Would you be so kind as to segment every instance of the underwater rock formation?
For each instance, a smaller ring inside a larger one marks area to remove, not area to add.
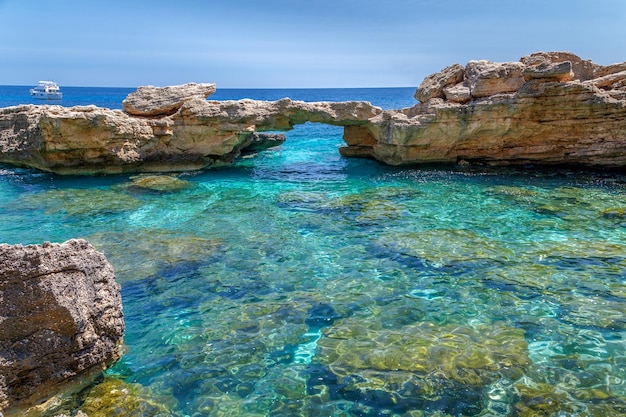
[[[465,67],[455,64],[427,77],[417,89],[415,96],[421,103],[411,108],[386,111],[369,120],[366,125],[345,127],[344,138],[348,146],[341,149],[343,156],[369,157],[393,165],[428,163],[466,163],[496,165],[556,165],[561,164],[603,167],[623,167],[626,163],[626,63],[601,66],[567,52],[540,52],[521,58],[520,62],[495,63],[487,61],[470,61]]]
[[[74,107],[21,105],[0,109],[0,162],[32,167],[53,173],[87,175],[105,173],[186,171],[232,163],[244,151],[257,151],[279,145],[285,140],[285,135],[261,132],[273,130],[290,130],[294,125],[311,121],[343,126],[363,123],[383,110],[364,102],[332,102],[306,103],[285,98],[274,102],[249,100],[227,101],[207,101],[204,96],[213,88],[211,84],[202,84],[192,88],[141,88],[124,101],[125,112],[89,106]]]
[[[524,374],[530,363],[528,356],[528,347],[523,330],[508,327],[500,323],[479,326],[443,325],[427,322],[406,325],[399,328],[380,328],[364,325],[362,319],[355,317],[342,320],[324,332],[319,340],[315,362],[317,366],[309,388],[314,392],[328,390],[334,396],[351,401],[361,406],[373,405],[399,414],[422,410],[441,411],[451,415],[481,415],[482,410],[490,408],[488,402],[489,396],[485,388],[499,384],[503,380],[516,381]],[[452,398],[463,398],[453,403]]]
[[[61,244],[45,243],[41,245],[0,245],[0,409],[9,415],[57,393],[67,387],[87,382],[121,357],[124,325],[119,284],[116,283],[113,269],[104,256],[85,240],[70,240]]]

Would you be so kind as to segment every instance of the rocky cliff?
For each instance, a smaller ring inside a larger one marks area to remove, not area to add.
[[[427,77],[416,90],[415,97],[420,103],[411,108],[384,111],[365,102],[308,103],[284,99],[273,102],[248,100],[228,101],[210,101],[205,99],[216,90],[214,84],[188,84],[170,87],[141,87],[123,101],[124,111],[103,109],[93,106],[66,108],[58,106],[17,106],[0,109],[0,162],[27,166],[61,174],[184,171],[231,163],[247,149],[262,149],[278,145],[285,140],[284,135],[264,132],[290,129],[296,124],[309,121],[344,126],[344,139],[347,145],[339,151],[345,156],[373,158],[388,164],[396,165],[440,162],[499,165],[562,164],[601,167],[625,167],[626,160],[626,63],[602,66],[568,52],[539,52],[512,62],[471,61],[464,66],[455,64]]]
[[[88,174],[134,172],[186,171],[230,163],[248,148],[261,149],[281,144],[285,139],[284,135],[262,132],[291,129],[293,125],[310,121],[344,126],[363,123],[383,110],[366,103],[361,102],[325,103],[308,103],[284,99],[273,102],[248,100],[228,101],[209,101],[205,99],[215,90],[214,84],[188,84],[174,87],[141,87],[123,101],[124,111],[104,109],[93,106],[66,107],[25,105],[0,109],[0,162],[32,167],[61,174]]]
[[[71,240],[61,244],[27,245],[29,246],[0,244],[0,415],[20,415],[19,410],[46,398],[71,384],[87,380],[101,371],[120,357],[124,324],[119,286],[115,281],[113,269],[104,256],[85,240]]]
[[[499,165],[554,165],[563,164],[600,167],[626,167],[626,63],[601,66],[567,52],[540,52],[521,58],[519,62],[496,63],[488,61],[471,61],[465,66],[455,64],[427,77],[417,89],[414,97],[422,103],[410,108],[384,112],[372,118],[365,125],[346,127],[344,137],[348,146],[341,149],[342,155],[374,158],[388,164],[396,165],[441,162]]]

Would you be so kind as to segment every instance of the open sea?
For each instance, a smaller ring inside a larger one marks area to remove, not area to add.
[[[482,169],[451,166],[389,167],[373,161],[341,158],[342,128],[306,123],[288,132],[284,145],[235,162],[231,167],[176,174],[175,188],[146,187],[147,176],[64,177],[0,164],[0,241],[13,244],[85,238],[108,257],[121,284],[126,326],[126,355],[93,385],[53,405],[45,414],[85,412],[90,416],[174,416],[178,417],[275,416],[409,417],[426,416],[626,416],[626,174],[615,172],[555,169]],[[293,99],[309,101],[367,100],[386,109],[415,105],[412,88],[383,89],[220,90],[209,99]],[[64,106],[92,104],[120,109],[122,99],[134,89],[62,87]],[[0,87],[0,107],[31,102],[27,87]]]

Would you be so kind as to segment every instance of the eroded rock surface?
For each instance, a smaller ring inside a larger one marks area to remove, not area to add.
[[[369,120],[367,124],[345,127],[344,138],[348,146],[341,149],[342,155],[373,158],[392,165],[444,162],[498,165],[527,164],[556,165],[562,164],[599,167],[626,167],[626,63],[601,66],[567,52],[541,52],[521,58],[519,62],[497,63],[486,61],[470,61],[464,68],[462,80],[455,84],[447,84],[451,67],[445,68],[440,74],[427,77],[417,90],[416,95],[423,102],[411,108],[385,111]],[[438,93],[440,87],[444,94]]]
[[[195,170],[207,167],[232,163],[244,150],[260,150],[281,144],[285,139],[284,134],[264,133],[273,130],[289,130],[296,124],[311,121],[343,126],[361,124],[383,111],[365,102],[331,102],[307,103],[286,98],[274,102],[249,100],[227,101],[209,101],[194,95],[182,103],[175,113],[167,116],[139,117],[120,111],[88,106],[71,107],[22,105],[0,109],[0,162],[23,165],[61,174],[88,174],[134,172],[163,172]]]
[[[602,67],[568,52],[537,52],[514,62],[497,63],[484,60],[471,61],[464,66],[454,64],[426,78],[414,95],[421,102],[412,108],[384,111],[366,102],[327,102],[307,103],[286,98],[274,102],[252,100],[208,101],[205,97],[215,89],[213,84],[195,84],[163,88],[143,87],[124,101],[125,112],[88,106],[68,108],[57,106],[18,106],[0,109],[0,162],[27,166],[61,174],[81,174],[188,171],[231,163],[243,153],[258,151],[281,144],[286,136],[271,131],[283,131],[308,121],[343,126],[346,146],[340,150],[343,156],[371,158],[393,165],[441,162],[500,165],[559,164],[599,167],[624,167],[626,163],[626,62]]]
[[[139,87],[136,91],[128,95],[122,103],[124,109],[128,114],[147,117],[163,115],[170,115],[174,113],[181,107],[184,102],[194,98],[205,99],[216,92],[216,85],[207,83],[189,83],[184,85],[163,87],[145,86]]]
[[[61,244],[45,243],[41,245],[0,245],[0,414],[19,415],[19,410],[46,398],[74,383],[83,382],[106,368],[120,357],[124,325],[120,292],[112,268],[103,255],[85,240],[71,240]]]

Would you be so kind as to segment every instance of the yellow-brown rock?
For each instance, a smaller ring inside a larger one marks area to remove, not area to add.
[[[456,86],[469,85],[472,99],[463,104],[450,100],[434,99],[407,109],[385,111],[357,129],[345,128],[344,139],[349,146],[340,149],[343,155],[373,158],[391,165],[430,163],[467,163],[497,165],[569,165],[603,167],[624,167],[626,163],[626,94],[623,65],[616,64],[607,69],[583,60],[570,53],[536,53],[516,63],[493,64],[486,61],[473,61],[466,67],[464,80]],[[519,85],[514,91],[507,92],[507,87]],[[494,91],[493,95],[482,97],[485,91]],[[509,76],[513,79],[510,83],[501,78]]]
[[[464,163],[498,165],[571,165],[597,167],[623,167],[626,163],[626,62],[602,67],[568,52],[538,52],[522,58],[517,62],[470,61],[465,67],[455,64],[427,77],[414,94],[422,103],[410,108],[383,111],[367,102],[327,102],[307,103],[286,98],[274,102],[250,100],[209,101],[204,98],[214,90],[214,84],[190,84],[165,88],[145,87],[125,100],[126,112],[89,106],[66,108],[59,106],[17,106],[0,109],[0,162],[32,167],[61,174],[81,174],[188,171],[231,163],[247,150],[261,150],[283,143],[285,135],[264,132],[291,129],[294,125],[310,121],[343,126],[346,146],[340,149],[341,155],[374,159],[393,165],[432,163]]]
[[[121,111],[88,106],[75,107],[22,105],[0,109],[0,162],[28,166],[55,173],[86,175],[104,173],[189,171],[217,165],[230,163],[249,147],[260,149],[281,144],[285,140],[284,135],[262,132],[270,130],[289,130],[296,124],[312,121],[343,126],[361,124],[383,111],[366,102],[312,103],[293,101],[287,98],[273,102],[248,100],[230,101],[208,101],[196,95],[184,100],[172,115],[136,116]]]
[[[205,83],[198,84],[194,83],[189,83],[184,85],[163,87],[145,86],[140,87],[134,92],[128,95],[122,103],[125,112],[133,115],[150,117],[162,115],[170,115],[174,113],[187,101],[193,98],[205,99],[216,92],[216,85]]]

